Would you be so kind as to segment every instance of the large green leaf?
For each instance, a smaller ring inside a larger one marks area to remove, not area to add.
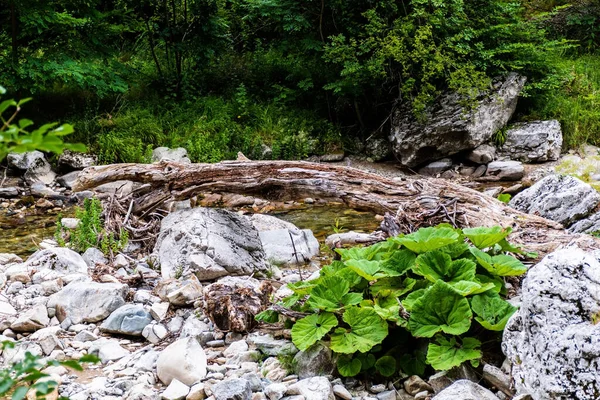
[[[517,308],[501,298],[496,292],[487,292],[486,293],[474,296],[471,300],[471,306],[476,315],[475,318],[484,328],[494,331],[502,331],[504,328],[509,318],[516,312]]]
[[[396,271],[385,268],[381,261],[355,260],[349,260],[344,262],[349,268],[357,274],[369,281],[373,281],[378,279],[397,276],[401,276],[401,273]]]
[[[453,337],[448,339],[442,336],[438,336],[435,342],[431,342],[428,347],[427,359],[427,363],[431,365],[435,370],[447,370],[460,365],[464,362],[481,358],[481,352],[478,347],[482,344],[479,340],[472,338],[462,338],[462,345],[457,342],[457,338]]]
[[[449,285],[439,279],[434,285],[427,289],[423,296],[419,297],[413,304],[408,326],[414,337],[431,337],[440,331],[454,335],[459,335],[468,331],[471,324],[472,314],[468,300],[458,293]]]
[[[338,325],[338,321],[334,314],[325,312],[327,313],[313,314],[296,321],[291,331],[292,336],[292,340],[296,347],[302,351],[306,351],[311,346],[326,335],[331,329]]]
[[[527,271],[527,267],[514,257],[502,254],[494,256],[492,256],[478,249],[471,247],[470,251],[480,265],[493,275],[500,276],[516,276],[521,275]]]
[[[301,281],[293,283],[288,284],[288,288],[292,290],[295,294],[302,296],[309,294],[312,289],[318,284],[319,279],[314,279],[316,280],[306,281]]]
[[[386,377],[390,377],[395,374],[396,370],[396,361],[394,357],[390,356],[384,356],[379,358],[375,364],[376,369],[382,376]]]
[[[485,227],[467,228],[463,229],[464,234],[477,248],[482,249],[491,247],[505,239],[512,231],[511,227],[503,228],[499,226],[495,226],[489,228]]]
[[[377,281],[368,287],[372,296],[388,296],[399,297],[407,293],[412,290],[415,285],[417,281],[411,278],[394,277],[392,278],[384,278]]]
[[[402,305],[405,309],[406,311],[411,312],[416,301],[425,294],[427,289],[419,289],[412,292],[403,300],[402,301]]]
[[[385,257],[384,255],[398,249],[398,243],[391,240],[380,242],[370,246],[364,247],[360,247],[356,246],[348,249],[336,249],[336,251],[341,257],[342,261],[353,260],[379,260]]]
[[[326,277],[320,279],[318,284],[312,289],[310,296],[307,302],[308,307],[314,309],[320,309],[326,311],[336,311],[346,306],[359,304],[362,299],[362,293],[348,293],[350,288],[349,284],[346,280],[333,277]]]
[[[331,335],[331,341],[330,346],[332,350],[338,353],[349,354],[358,351],[363,352],[368,352],[374,346],[382,342],[388,334],[388,324],[372,308],[348,307],[343,315],[344,322],[349,325],[349,329],[341,328],[337,328]]]
[[[362,364],[360,360],[356,358],[354,358],[350,355],[340,355],[337,360],[337,369],[341,376],[347,377],[351,377],[355,376],[361,372]]]
[[[438,280],[442,280],[446,282],[471,281],[475,281],[476,264],[470,260],[466,259],[460,259],[453,261],[448,254],[441,251],[435,250],[419,255],[416,260],[416,266],[414,272],[425,277],[428,281],[435,282]]]
[[[406,249],[402,249],[393,252],[390,257],[382,260],[382,266],[385,270],[394,271],[401,275],[402,275],[411,269],[415,264],[416,255],[411,251]]]
[[[396,241],[412,251],[419,254],[438,249],[451,244],[456,243],[459,239],[460,235],[453,229],[445,227],[428,227],[426,228],[422,228],[413,233],[403,237],[395,238]]]

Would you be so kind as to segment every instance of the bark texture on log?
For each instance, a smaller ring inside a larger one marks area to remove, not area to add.
[[[528,250],[540,252],[540,257],[562,245],[575,244],[584,249],[600,249],[600,240],[588,235],[573,235],[565,231],[561,225],[537,216],[521,213],[484,194],[443,179],[419,177],[409,177],[390,179],[379,175],[348,167],[296,161],[238,161],[213,164],[182,164],[166,161],[154,164],[123,164],[89,167],[80,174],[73,188],[77,191],[90,189],[102,184],[119,180],[128,180],[152,185],[154,191],[170,195],[172,200],[183,200],[209,192],[225,192],[252,195],[270,200],[296,200],[309,197],[344,203],[351,208],[372,211],[381,214],[390,213],[396,216],[402,230],[406,231],[446,221],[460,227],[493,226],[513,227],[512,241],[523,246]]]

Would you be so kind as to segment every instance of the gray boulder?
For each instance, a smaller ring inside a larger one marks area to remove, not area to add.
[[[314,377],[300,380],[289,387],[286,393],[288,395],[299,395],[304,396],[305,399],[318,400],[334,400],[335,398],[333,393],[332,386],[327,377],[321,376],[319,377]]]
[[[574,233],[586,233],[591,234],[600,232],[600,212],[591,215],[574,223],[574,224],[569,227],[569,232]]]
[[[259,231],[259,235],[267,260],[274,265],[283,266],[289,266],[306,264],[315,256],[319,254],[319,243],[311,230],[307,229],[302,230],[295,226],[295,225],[272,216],[261,214],[254,214],[251,218],[253,226]]]
[[[11,329],[16,332],[32,332],[36,331],[45,327],[49,324],[49,319],[48,314],[46,308],[43,304],[38,304],[38,305],[25,312],[20,314],[18,318],[11,325]]]
[[[183,163],[189,163],[191,162],[188,156],[187,149],[179,147],[181,148],[170,149],[166,147],[159,147],[154,149],[152,153],[152,162],[169,161],[173,161]]]
[[[153,319],[150,313],[144,309],[143,305],[137,304],[126,304],[112,312],[108,318],[101,324],[100,329],[103,332],[129,335],[134,336],[141,336],[145,326],[151,323]]]
[[[393,151],[402,164],[412,167],[428,161],[437,160],[464,150],[473,149],[489,141],[493,134],[507,124],[515,109],[518,96],[527,79],[515,73],[510,73],[502,80],[495,81],[491,90],[481,95],[473,111],[463,108],[462,99],[457,93],[447,93],[441,96],[439,100],[425,111],[425,123],[418,120],[408,105],[400,108],[393,115],[390,137]]]
[[[73,324],[85,322],[97,322],[102,320],[109,316],[113,311],[125,304],[125,300],[128,290],[128,286],[123,284],[113,283],[81,282],[73,282],[65,287],[60,291],[49,298],[47,306],[50,309],[55,309],[56,316],[60,322],[64,321],[68,317]]]
[[[24,177],[26,182],[30,183],[40,182],[45,184],[49,184],[53,182],[56,176],[56,175],[52,170],[43,153],[39,151],[31,151],[33,152],[17,153],[9,153],[7,157],[8,164],[9,166],[20,170],[25,171]]]
[[[506,141],[499,149],[500,154],[513,160],[517,160],[525,162],[542,162],[559,160],[563,139],[560,123],[556,120],[550,120],[548,121],[538,121],[516,124],[506,131]]]
[[[65,150],[60,156],[58,160],[59,166],[67,167],[76,170],[80,170],[97,164],[97,156],[89,154],[72,152],[73,151]]]
[[[62,186],[69,189],[72,189],[78,177],[81,172],[79,171],[72,171],[57,178],[57,182]]]
[[[74,251],[63,247],[56,247],[38,251],[29,257],[25,263],[25,265],[31,269],[40,270],[51,270],[65,275],[72,274],[79,274],[88,275],[88,267],[83,257]]]
[[[496,149],[492,146],[487,144],[483,144],[474,149],[467,154],[466,158],[471,161],[477,164],[487,164],[491,162],[495,159],[496,155]]]
[[[517,161],[493,161],[488,164],[485,176],[481,179],[491,181],[516,181],[522,179],[524,175],[524,167],[521,162]]]
[[[432,162],[423,167],[418,170],[419,174],[432,176],[436,176],[441,173],[450,169],[453,164],[452,160],[448,158],[445,158],[440,160]]]
[[[217,383],[212,389],[215,400],[251,400],[252,396],[251,384],[248,380],[241,378],[233,378]]]
[[[542,179],[529,188],[516,195],[510,202],[510,206],[520,211],[541,216],[568,226],[590,214],[600,202],[600,194],[588,184],[576,178],[569,176],[551,175]]]
[[[489,390],[469,380],[459,380],[433,397],[433,400],[498,400],[498,398]]]
[[[301,379],[331,374],[334,370],[332,351],[326,346],[320,343],[317,343],[305,351],[297,353],[294,358],[295,371]]]
[[[196,208],[188,210],[181,210],[172,213],[162,220],[160,232],[153,252],[160,260],[162,276],[167,279],[173,277],[178,273],[194,272],[200,281],[209,280],[228,275],[249,275],[266,271],[265,254],[257,231],[245,217],[222,209]]]
[[[387,158],[391,155],[391,150],[389,141],[385,138],[375,137],[371,137],[366,140],[365,151],[368,156],[375,162],[383,160]]]
[[[568,248],[549,254],[539,263],[530,269],[522,285],[521,307],[510,319],[504,331],[502,348],[512,365],[512,372],[517,392],[529,393],[534,399],[573,399],[586,400],[597,399],[600,392],[600,331],[597,324],[600,313],[600,265],[598,252],[590,255],[576,248]]]

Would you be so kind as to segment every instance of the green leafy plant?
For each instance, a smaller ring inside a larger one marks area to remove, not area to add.
[[[57,382],[53,381],[48,374],[42,372],[42,370],[49,366],[64,366],[79,371],[83,371],[82,363],[96,363],[100,360],[96,356],[88,355],[84,356],[78,360],[74,360],[60,361],[43,359],[39,356],[26,352],[23,360],[17,362],[12,364],[8,367],[0,370],[0,395],[5,396],[10,396],[10,400],[20,400],[24,399],[30,390],[35,394],[36,398],[43,398],[55,390],[58,386]],[[15,343],[10,341],[3,341],[0,347],[3,350],[15,347]]]
[[[79,219],[79,223],[75,229],[67,229],[61,222],[61,215],[59,215],[54,236],[59,245],[66,245],[81,253],[92,247],[98,247],[106,255],[113,255],[125,248],[128,242],[128,234],[126,230],[121,228],[117,237],[113,232],[107,232],[104,228],[102,217],[103,208],[99,199],[94,198],[84,200],[83,208],[76,209],[75,216]]]
[[[427,364],[436,370],[447,370],[469,360],[474,366],[482,356],[481,343],[477,335],[484,331],[500,332],[516,309],[503,298],[505,277],[523,274],[526,270],[525,265],[509,253],[524,253],[519,249],[509,244],[506,239],[512,229],[502,227],[459,229],[443,224],[436,227],[423,228],[409,235],[401,235],[371,246],[336,250],[342,258],[322,268],[318,279],[294,283],[287,286],[295,293],[282,301],[278,305],[309,314],[294,323],[291,331],[293,343],[303,352],[319,341],[325,342],[337,356],[337,371],[343,376],[351,376],[375,370],[384,377],[392,376],[401,371],[407,374],[424,373]],[[273,310],[267,310],[256,317],[265,322],[276,322],[280,318]],[[405,350],[427,348],[426,352]]]
[[[70,134],[74,131],[72,126],[68,124],[59,125],[56,123],[45,124],[38,128],[31,131],[27,130],[35,123],[28,119],[20,119],[17,123],[16,118],[24,104],[31,100],[31,98],[26,98],[18,101],[11,99],[0,102],[0,162],[11,152],[19,153],[36,150],[40,150],[57,153],[61,153],[66,149],[77,151],[86,151],[85,145],[77,144],[72,144],[64,143],[62,138],[66,135]],[[7,119],[3,114],[14,107],[14,109]],[[6,91],[5,87],[0,86],[0,95],[4,95]]]
[[[503,203],[508,204],[510,201],[512,197],[510,194],[506,193],[503,193],[498,195],[497,199]]]

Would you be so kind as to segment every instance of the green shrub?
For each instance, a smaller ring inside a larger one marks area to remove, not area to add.
[[[446,224],[435,227],[423,228],[409,235],[401,235],[371,246],[362,248],[337,249],[342,259],[322,268],[318,279],[287,285],[295,293],[281,302],[281,306],[309,314],[295,322],[292,328],[292,340],[300,350],[305,351],[320,340],[325,340],[337,357],[338,372],[345,377],[375,371],[386,377],[402,372],[409,375],[424,373],[427,363],[437,370],[447,370],[466,361],[476,365],[482,356],[480,335],[483,330],[500,333],[516,308],[503,299],[505,292],[504,277],[522,275],[527,267],[506,252],[521,252],[506,241],[512,229],[497,227],[489,228],[455,229]],[[270,310],[257,315],[259,321],[273,322],[280,319],[275,312]]]
[[[121,229],[117,238],[112,232],[107,232],[104,228],[102,217],[103,209],[100,200],[93,198],[84,200],[83,208],[77,208],[74,215],[80,220],[78,226],[72,230],[65,227],[61,222],[62,216],[59,214],[54,237],[60,246],[68,246],[81,253],[85,252],[89,248],[94,247],[99,248],[106,255],[112,255],[125,248],[128,241],[128,234],[126,230]]]
[[[81,371],[83,370],[81,363],[96,363],[100,360],[96,356],[87,355],[78,360],[59,361],[47,359],[43,360],[38,356],[26,351],[23,360],[15,363],[6,368],[0,369],[0,395],[11,396],[11,400],[19,400],[24,399],[29,390],[33,390],[37,398],[45,398],[46,395],[51,393],[58,385],[55,381],[49,379],[49,375],[41,372],[45,368],[49,366],[62,366]],[[14,348],[15,343],[10,341],[5,341],[1,343],[0,349]]]

